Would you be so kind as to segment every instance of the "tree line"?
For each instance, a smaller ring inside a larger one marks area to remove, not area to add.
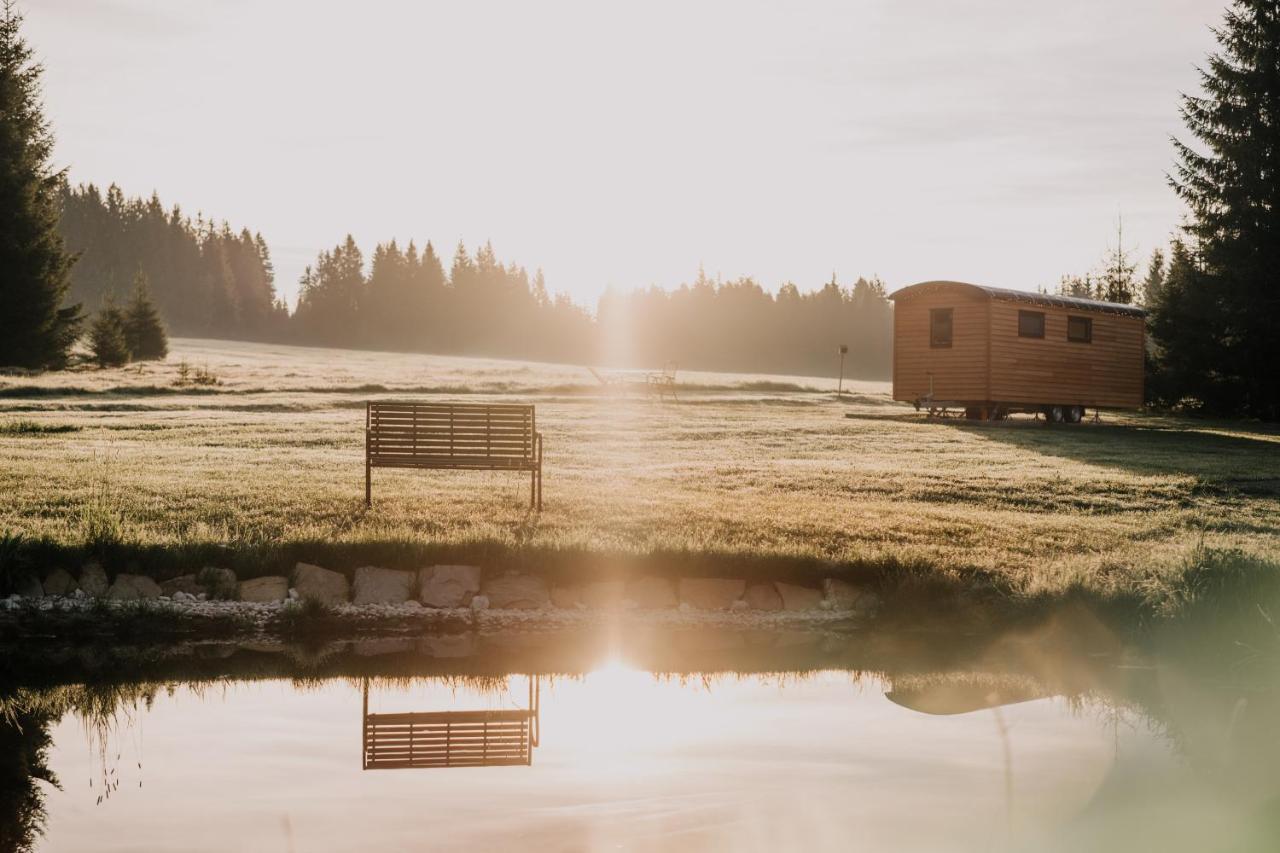
[[[167,209],[158,198],[127,198],[114,184],[102,193],[94,185],[71,186],[63,182],[59,189],[61,236],[76,258],[67,299],[104,310],[143,277],[172,334],[274,341],[300,344],[652,367],[672,360],[688,367],[773,373],[830,374],[836,367],[835,347],[848,344],[850,376],[882,377],[888,375],[892,312],[881,281],[860,278],[846,289],[833,279],[812,293],[786,282],[775,295],[748,277],[721,283],[699,271],[694,281],[669,291],[654,287],[630,293],[609,290],[601,299],[594,314],[562,294],[550,294],[543,273],[500,260],[488,242],[472,252],[459,243],[446,267],[432,242],[378,243],[368,259],[352,237],[321,253],[300,278],[297,308],[291,313],[277,295],[268,247],[262,236],[199,216],[193,221],[176,206]]]
[[[228,223],[186,216],[178,206],[166,209],[155,193],[149,198],[127,198],[114,183],[104,193],[92,184],[72,186],[65,180],[58,182],[59,230],[66,251],[77,259],[71,269],[68,300],[98,310],[109,299],[129,295],[140,272],[147,279],[151,295],[173,334],[194,336],[270,340],[280,338],[289,315],[285,304],[277,297],[269,250],[263,237],[246,229],[234,231]]]

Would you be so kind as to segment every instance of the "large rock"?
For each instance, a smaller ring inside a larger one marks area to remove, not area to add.
[[[547,585],[543,579],[532,575],[508,574],[485,581],[482,587],[482,594],[489,600],[489,606],[495,609],[537,609],[547,606],[550,601]]]
[[[98,562],[89,562],[83,565],[79,579],[79,586],[88,596],[101,597],[107,594],[109,587],[109,581],[103,568]]]
[[[433,565],[419,570],[418,585],[418,598],[421,603],[428,606],[442,608],[455,608],[468,606],[472,598],[480,589],[481,570],[478,566],[456,565]]]
[[[807,611],[820,609],[824,594],[819,590],[802,586],[778,582],[775,587],[781,599],[783,609],[789,611]]]
[[[352,601],[356,604],[398,604],[407,601],[412,595],[415,577],[413,573],[370,566],[364,566],[356,570],[352,587]]]
[[[179,576],[159,583],[162,595],[172,597],[179,593],[196,596],[205,591],[204,587],[200,584],[194,574]]]
[[[241,601],[257,603],[278,602],[287,598],[289,589],[288,580],[282,576],[266,576],[243,581],[238,584],[238,597]]]
[[[79,589],[79,585],[73,576],[63,568],[56,568],[45,577],[43,584],[43,594],[54,596],[69,596]]]
[[[147,600],[159,598],[161,594],[159,586],[153,579],[145,576],[129,574],[121,574],[116,576],[107,593],[107,598],[115,600]]]
[[[343,574],[314,565],[300,562],[295,565],[292,585],[298,592],[299,599],[315,601],[328,606],[346,604],[349,599],[349,582]]]
[[[581,601],[586,608],[596,610],[607,610],[618,609],[622,607],[626,590],[624,582],[619,580],[609,580],[607,581],[596,581],[583,584],[581,588]]]
[[[748,586],[744,595],[744,600],[749,609],[763,611],[774,611],[781,610],[784,605],[780,594],[773,583],[757,583]]]
[[[640,609],[667,609],[674,608],[678,603],[674,587],[669,579],[655,577],[643,577],[630,581],[627,585],[626,597]]]
[[[746,580],[738,579],[708,578],[684,578],[679,581],[679,601],[694,608],[709,610],[727,610],[742,596],[746,588]]]
[[[843,580],[828,578],[823,581],[823,587],[827,604],[830,609],[838,611],[852,611],[864,615],[875,610],[879,604],[879,597],[874,593]]]
[[[234,571],[230,569],[209,566],[202,569],[197,576],[197,580],[210,599],[219,600],[233,600],[237,597],[238,589],[238,580]]]

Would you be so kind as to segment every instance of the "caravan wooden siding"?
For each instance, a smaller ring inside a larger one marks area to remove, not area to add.
[[[1138,408],[1143,404],[1144,320],[1140,317],[991,300],[991,389],[987,400],[1028,405],[1077,405],[1093,408]],[[1045,330],[1044,339],[1018,337],[1018,311],[1035,311],[1044,313]],[[1091,320],[1091,342],[1068,341],[1068,317],[1083,316]]]
[[[985,410],[1050,407],[1137,408],[1143,403],[1145,311],[1129,306],[951,282],[925,282],[895,292],[893,399],[927,405],[947,403]],[[933,312],[951,308],[950,344],[940,346],[937,333],[941,327],[930,322]]]
[[[895,400],[913,401],[926,396],[932,386],[940,393],[942,389],[965,400],[986,400],[988,393],[988,364],[987,331],[989,324],[990,301],[969,292],[924,293],[918,298],[896,304],[894,315],[893,385]],[[952,309],[950,347],[931,345],[931,309]]]

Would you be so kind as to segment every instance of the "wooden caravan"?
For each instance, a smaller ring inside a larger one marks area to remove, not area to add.
[[[999,419],[1014,411],[1043,412],[1049,420],[1079,422],[1086,408],[1133,409],[1143,403],[1145,311],[1133,306],[936,280],[906,287],[890,295],[895,302],[893,369],[893,398],[934,412],[961,409],[969,418]]]

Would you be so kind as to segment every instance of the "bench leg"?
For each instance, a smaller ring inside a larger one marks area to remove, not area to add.
[[[543,507],[542,502],[542,469],[540,464],[537,471],[537,511],[540,513]]]
[[[366,467],[366,507],[371,509],[371,467],[367,462]]]
[[[531,469],[530,498],[530,509],[534,508],[536,504],[537,482],[537,474],[536,469]]]

